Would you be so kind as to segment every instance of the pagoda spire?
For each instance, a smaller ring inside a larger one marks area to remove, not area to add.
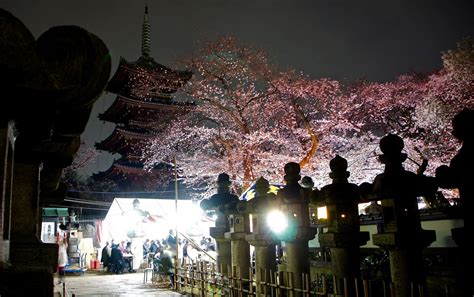
[[[148,7],[149,6],[145,5],[145,10],[142,28],[142,39],[141,52],[143,57],[148,57],[150,56],[151,42],[150,26],[148,16]]]

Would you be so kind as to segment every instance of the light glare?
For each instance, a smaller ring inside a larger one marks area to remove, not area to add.
[[[278,233],[285,231],[288,226],[288,222],[286,217],[281,211],[277,210],[272,210],[267,216],[267,224],[268,226],[273,232]]]

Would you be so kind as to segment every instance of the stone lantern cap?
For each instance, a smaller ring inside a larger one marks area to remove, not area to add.
[[[222,212],[225,211],[225,206],[229,204],[234,204],[239,201],[238,196],[230,192],[230,187],[231,183],[229,175],[225,173],[220,173],[217,179],[217,184],[218,186],[217,193],[213,195],[208,199],[203,200],[200,205],[203,210],[214,210]]]
[[[231,184],[230,177],[229,175],[225,173],[222,173],[218,175],[218,177],[217,182],[218,186],[230,186]]]
[[[338,155],[336,155],[330,162],[330,167],[331,171],[329,175],[330,175],[330,178],[336,181],[337,180],[342,180],[346,181],[350,174],[347,170],[348,164],[346,159]]]
[[[474,126],[474,110],[465,108],[463,110],[453,117],[452,122],[453,129],[452,134],[458,139],[464,141],[469,139],[473,139],[472,127]]]
[[[383,154],[379,157],[381,162],[385,164],[390,163],[401,163],[405,161],[408,155],[402,152],[404,147],[404,143],[402,138],[396,135],[392,134],[387,134],[389,135],[383,137],[380,141],[380,148]]]
[[[270,183],[265,178],[261,177],[255,182],[255,197],[248,201],[248,208],[247,210],[251,213],[263,212],[272,207],[276,207],[277,200],[276,199],[276,195],[273,193],[269,193],[270,189]]]
[[[300,166],[298,163],[292,162],[288,162],[290,163],[285,164],[284,169],[285,174],[284,177],[285,181],[290,182],[296,182],[301,179],[300,172]]]
[[[263,195],[267,193],[269,191],[270,187],[270,183],[265,178],[261,177],[256,181],[256,191],[257,195]]]

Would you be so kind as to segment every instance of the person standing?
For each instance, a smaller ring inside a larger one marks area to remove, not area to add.
[[[188,253],[189,242],[185,239],[183,242],[182,253],[182,266],[184,266],[188,261],[189,254]]]
[[[176,248],[176,244],[177,244],[173,229],[170,229],[169,232],[168,237],[166,239],[166,243],[169,248],[170,249],[174,251]]]
[[[105,268],[108,272],[109,270],[109,266],[110,258],[108,250],[109,248],[109,242],[106,242],[106,244],[104,248],[102,250],[101,257],[101,261],[103,264],[104,270]]]
[[[68,246],[67,242],[67,238],[63,238],[58,241],[58,269],[59,279],[58,284],[63,283],[64,283],[64,278],[65,274],[64,270],[66,265],[68,264],[67,247]]]

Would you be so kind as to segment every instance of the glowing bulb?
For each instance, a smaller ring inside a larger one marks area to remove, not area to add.
[[[288,222],[286,217],[281,211],[277,210],[272,210],[267,216],[267,224],[272,231],[276,233],[280,233],[284,231],[285,231],[288,226]]]

